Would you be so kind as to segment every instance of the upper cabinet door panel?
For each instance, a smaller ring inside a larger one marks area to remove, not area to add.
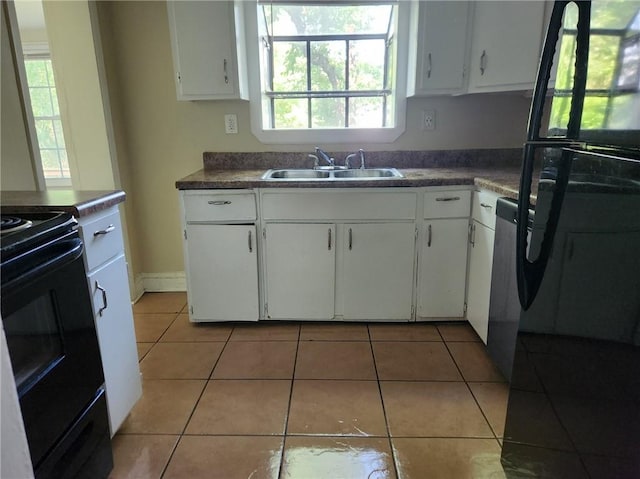
[[[545,14],[545,1],[481,1],[475,3],[469,81],[469,92],[520,90],[532,89],[535,81],[542,43]]]
[[[467,53],[470,3],[462,1],[428,1],[419,3],[418,26],[418,48],[416,59],[415,91],[409,92],[418,95],[427,95],[457,93],[463,92],[465,88],[465,68]]]
[[[168,8],[178,99],[183,100],[210,99],[239,98],[237,75],[235,40],[235,24],[233,3],[224,1],[168,1]]]

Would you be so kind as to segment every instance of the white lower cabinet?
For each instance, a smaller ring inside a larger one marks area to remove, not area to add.
[[[142,393],[138,359],[128,286],[126,264],[124,255],[119,255],[88,275],[89,284],[92,297],[97,333],[105,379],[105,387],[111,433],[113,435],[123,422]]]
[[[496,205],[499,194],[485,190],[473,192],[472,205],[472,221],[470,226],[468,250],[469,254],[469,263],[467,281],[467,309],[466,313],[467,319],[478,335],[486,345],[487,340],[489,317],[490,298],[496,216]]]
[[[415,223],[382,223],[380,224],[344,224],[343,253],[344,314],[344,320],[365,319],[411,320],[411,314],[414,265]]]
[[[421,238],[419,268],[419,283],[417,313],[420,318],[464,318],[465,287],[467,256],[468,218],[459,219],[442,219],[426,220]]]
[[[267,188],[259,190],[188,190],[182,192],[185,238],[185,258],[191,321],[284,320],[369,320],[394,321],[464,319],[467,282],[467,262],[472,190],[460,186],[452,188]],[[475,276],[490,276],[492,242],[477,229],[475,251],[482,249],[484,257],[472,256],[470,269],[469,318],[473,323],[477,310],[488,311],[490,281],[478,281]],[[478,217],[490,222],[495,199],[482,196],[477,200]]]
[[[84,258],[88,281],[92,299],[96,328],[105,380],[105,388],[111,436],[115,434],[141,395],[142,391],[126,261],[124,254],[122,230],[119,209],[115,206],[79,219],[79,231],[85,246]]]
[[[265,228],[265,250],[267,318],[274,319],[330,319],[334,318],[335,291],[336,228],[334,224],[268,224]]]
[[[224,321],[259,320],[258,280],[256,230],[255,225],[233,225],[187,224],[185,245],[187,249],[187,258],[189,274],[188,279],[191,320],[195,322],[208,321]]]
[[[475,220],[471,224],[469,259],[469,266],[467,288],[467,319],[480,337],[486,344],[487,340],[492,263],[495,231]]]

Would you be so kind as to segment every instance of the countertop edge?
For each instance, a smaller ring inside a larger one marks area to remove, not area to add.
[[[378,180],[338,181],[318,181],[310,180],[281,182],[277,181],[267,181],[260,179],[265,170],[208,170],[202,169],[175,182],[175,187],[179,190],[196,190],[209,189],[216,190],[261,188],[265,189],[278,188],[324,188],[328,189],[343,188],[381,188],[404,187],[453,186],[474,186],[491,191],[513,199],[518,199],[519,179],[519,170],[512,169],[507,172],[501,171],[489,171],[485,173],[480,169],[454,168],[418,169],[399,169],[405,178]],[[532,195],[533,202],[536,196]]]
[[[126,201],[126,193],[121,190],[103,190],[87,191],[65,190],[47,190],[45,191],[1,191],[0,196],[0,203],[2,211],[18,213],[49,211],[62,211],[70,213],[79,218],[85,217]]]

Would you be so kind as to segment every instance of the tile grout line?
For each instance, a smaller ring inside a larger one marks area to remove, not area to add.
[[[302,324],[298,323],[298,337],[296,343],[296,350],[294,360],[292,375],[290,382],[290,388],[288,404],[286,416],[285,418],[284,433],[282,437],[282,447],[278,473],[277,477],[282,478],[284,461],[286,440],[288,436],[288,425],[291,409],[293,392],[299,348],[300,347]]]
[[[493,439],[498,440],[498,438],[494,430],[483,409],[479,403],[463,373],[454,357],[449,348],[447,341],[444,341],[445,346],[449,354],[460,374],[463,380],[465,385],[483,417],[485,421],[493,435]]]
[[[193,416],[194,413],[206,389],[215,368],[220,360],[224,351],[235,328],[235,324],[230,332],[225,344],[222,349],[211,370],[202,390],[199,395],[184,426],[168,459],[160,475],[160,479],[164,477],[168,468],[181,441],[185,434],[186,429]],[[178,313],[177,319],[180,313]]]
[[[385,405],[380,382],[377,366],[375,355],[373,348],[373,342],[371,339],[371,334],[369,326],[369,323],[367,323],[367,333],[369,337],[369,344],[372,357],[373,361],[374,368],[376,375],[376,379],[378,387],[383,414],[385,421],[385,425],[387,433],[387,438],[390,449],[391,457],[394,471],[396,478],[400,477],[398,473],[398,469],[396,460],[396,456],[393,445],[390,432],[389,423],[387,416]]]

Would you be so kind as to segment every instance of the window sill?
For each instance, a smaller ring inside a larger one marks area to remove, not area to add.
[[[339,129],[273,130],[268,130],[252,127],[252,132],[262,143],[269,144],[320,144],[349,143],[390,143],[396,140],[404,131],[404,124],[402,127],[386,128]]]

